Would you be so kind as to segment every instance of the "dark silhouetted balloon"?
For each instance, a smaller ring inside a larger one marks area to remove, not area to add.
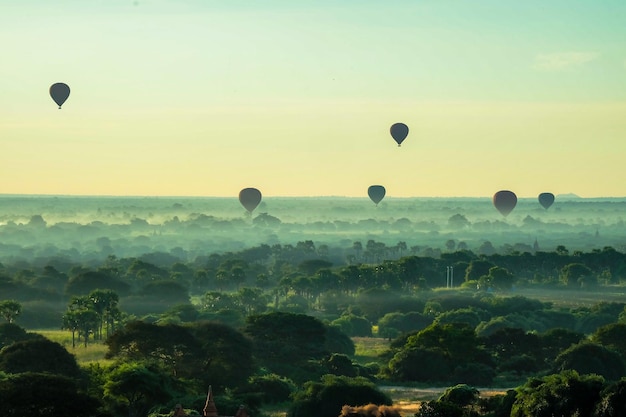
[[[373,185],[368,188],[368,194],[371,200],[377,205],[384,197],[386,193],[385,187],[381,185]]]
[[[391,135],[398,145],[400,147],[401,144],[405,139],[408,135],[409,131],[409,129],[407,125],[403,123],[396,123],[391,126],[390,131]]]
[[[257,206],[258,206],[261,201],[262,197],[261,193],[258,189],[254,188],[245,188],[240,191],[239,196],[239,201],[248,212],[252,213]]]
[[[59,110],[65,101],[66,101],[70,94],[70,89],[68,85],[64,83],[55,83],[50,87],[49,91],[50,95],[55,102],[59,106]]]
[[[515,207],[517,202],[517,198],[515,194],[511,191],[506,190],[502,190],[495,193],[493,197],[493,203],[496,208],[502,215],[506,217]]]
[[[548,209],[554,202],[555,198],[554,194],[548,192],[544,192],[539,194],[538,199],[539,203],[546,209]]]

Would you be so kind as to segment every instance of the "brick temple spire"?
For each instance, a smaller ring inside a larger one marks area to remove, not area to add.
[[[206,417],[218,417],[218,413],[213,399],[212,388],[213,387],[209,386],[207,397],[204,409],[203,410],[203,416]]]

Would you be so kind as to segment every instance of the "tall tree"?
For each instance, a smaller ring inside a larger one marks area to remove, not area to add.
[[[143,364],[134,362],[136,363],[122,363],[110,373],[104,387],[105,399],[110,399],[121,402],[127,406],[128,417],[134,417],[145,416],[155,403],[160,404],[167,403],[169,399],[169,393],[164,388],[166,384],[162,375],[149,368]]]
[[[278,312],[264,314],[249,316],[246,320],[245,333],[252,338],[255,355],[260,360],[260,365],[266,367],[275,373],[285,375],[298,374],[299,381],[293,378],[295,382],[302,382],[312,378],[311,374],[305,375],[307,368],[311,373],[309,360],[320,360],[328,354],[325,345],[326,329],[323,323],[316,318],[302,314]]]
[[[515,276],[505,268],[496,266],[491,268],[490,267],[487,277],[488,286],[492,287],[499,290],[507,290],[511,289],[515,282]]]
[[[110,328],[115,325],[115,318],[119,316],[119,311],[117,307],[119,300],[118,294],[111,290],[98,290],[91,291],[88,296],[89,300],[92,302],[93,308],[98,314],[100,319],[100,324],[98,330],[98,338],[102,339],[102,332],[104,326],[108,338]]]
[[[151,360],[159,363],[173,374],[180,376],[193,376],[201,367],[197,362],[203,360],[199,350],[200,344],[187,328],[174,324],[160,325],[137,321],[133,321],[126,324],[124,328],[119,329],[104,342],[108,345],[107,358],[119,357],[137,361],[144,360]]]
[[[568,286],[572,287],[577,286],[579,287],[592,285],[594,281],[594,277],[590,268],[585,265],[581,263],[571,263],[566,265],[562,268],[560,273],[562,281]],[[594,282],[598,282],[596,278]]]
[[[198,363],[196,370],[197,375],[203,382],[221,390],[227,387],[237,387],[244,386],[249,378],[257,368],[253,358],[253,347],[251,341],[239,331],[229,326],[213,322],[198,322],[187,327],[199,343],[199,353],[197,357]]]
[[[606,387],[601,393],[602,397],[600,401],[598,402],[594,411],[594,417],[621,417],[626,416],[626,379],[621,380],[613,383]]]
[[[100,314],[96,311],[93,299],[88,296],[72,296],[67,310],[62,317],[62,328],[72,331],[72,345],[74,348],[77,334],[79,342],[83,338],[83,343],[86,348],[89,340],[89,336],[97,334],[100,328],[102,319]]]
[[[524,385],[517,389],[518,393],[511,410],[510,417],[542,417],[565,416],[591,416],[595,405],[600,398],[600,393],[604,384],[603,378],[597,375],[580,375],[574,371],[567,371],[562,373],[549,375],[542,378],[530,378]]]
[[[0,352],[0,371],[11,373],[36,372],[47,372],[53,374],[65,375],[72,378],[76,378],[80,376],[81,372],[74,356],[67,351],[62,345],[44,338],[37,338],[35,339],[25,340],[14,343],[4,348]]]
[[[79,330],[79,326],[78,311],[69,309],[63,314],[62,319],[62,329],[71,331],[72,335],[72,348],[76,348],[76,334]]]
[[[15,319],[17,317],[21,314],[22,309],[22,305],[18,302],[14,300],[4,300],[0,302],[0,314],[8,323],[12,323]]]
[[[616,351],[626,360],[626,323],[615,323],[603,326],[597,329],[595,333],[591,335],[591,340],[603,346],[607,347]]]
[[[581,374],[593,374],[600,375],[610,381],[614,381],[626,376],[626,371],[623,360],[618,353],[603,346],[587,342],[583,342],[572,346],[559,354],[554,361],[553,371],[558,372],[566,370],[574,370]]]

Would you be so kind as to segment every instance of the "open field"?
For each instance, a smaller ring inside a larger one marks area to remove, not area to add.
[[[71,332],[63,330],[35,330],[32,332],[40,334],[47,338],[64,346],[69,352],[75,356],[78,363],[82,365],[94,362],[98,362],[103,364],[109,362],[105,358],[105,354],[108,349],[106,345],[100,342],[96,342],[90,341],[86,348],[81,342],[76,341],[76,346],[72,348],[72,336]]]
[[[519,288],[509,294],[512,295],[517,295],[539,300],[543,302],[551,302],[555,307],[571,308],[590,307],[602,302],[609,303],[613,302],[622,303],[626,300],[626,287],[622,286],[608,286],[606,287],[598,288],[591,291],[576,289],[565,289],[561,288],[557,289],[543,288]]]
[[[370,337],[353,337],[352,339],[355,344],[355,359],[359,364],[364,365],[370,363],[381,363],[379,355],[388,350],[390,342],[384,338]]]
[[[403,416],[410,416],[418,411],[421,403],[426,401],[435,400],[445,391],[446,387],[415,387],[393,386],[380,386],[379,388],[393,399],[393,404],[399,408]],[[506,393],[507,388],[478,388],[481,397],[489,397],[497,395],[502,395]]]
[[[402,415],[407,416],[411,415],[418,411],[421,402],[437,399],[443,392],[445,388],[436,387],[426,388],[421,388],[397,386],[380,386],[379,388],[389,396],[393,400],[393,404],[401,410]]]

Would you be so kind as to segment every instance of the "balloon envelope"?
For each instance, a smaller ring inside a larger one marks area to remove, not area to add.
[[[55,83],[50,87],[49,91],[50,95],[55,102],[59,106],[59,110],[65,101],[66,101],[70,94],[70,89],[68,85],[64,83]]]
[[[391,126],[390,131],[391,135],[397,143],[399,147],[401,144],[408,135],[409,129],[407,125],[403,123],[396,123]]]
[[[502,215],[506,217],[515,207],[517,202],[517,198],[515,194],[511,191],[506,190],[502,190],[495,193],[493,197],[493,203],[496,208]]]
[[[539,203],[546,209],[548,209],[554,202],[555,198],[554,194],[548,192],[544,192],[539,194],[538,199]]]
[[[262,196],[260,191],[255,188],[245,188],[240,191],[239,196],[239,201],[248,212],[252,213],[254,209],[258,206],[261,201]]]
[[[368,194],[371,200],[377,205],[384,197],[386,193],[385,187],[381,185],[373,185],[368,188]]]

